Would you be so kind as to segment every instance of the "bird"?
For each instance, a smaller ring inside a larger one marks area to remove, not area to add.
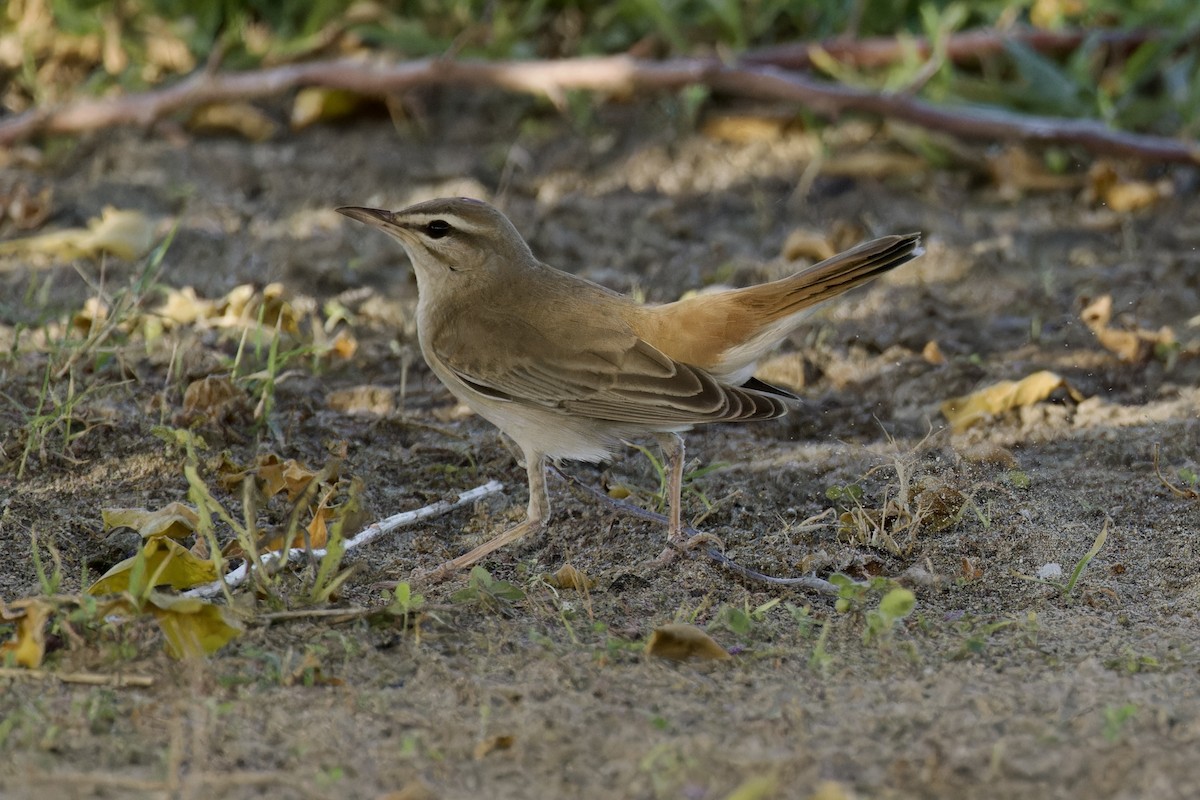
[[[695,295],[667,304],[650,305],[539,261],[513,223],[498,209],[482,200],[458,197],[433,199],[397,211],[353,206],[339,207],[338,212],[395,238],[407,254],[417,282],[416,326],[420,350],[430,369],[453,395],[505,434],[522,452],[530,495],[524,520],[422,576],[442,580],[545,525],[551,512],[545,476],[548,461],[602,462],[633,440],[654,438],[663,452],[667,486],[668,546],[658,560],[665,563],[678,550],[693,547],[708,534],[685,537],[681,520],[681,493],[685,447],[680,434],[699,424],[765,420],[784,416],[797,399],[794,394],[753,377],[756,363],[797,329],[811,308],[923,254],[920,232],[873,239],[782,279],[751,286]]]

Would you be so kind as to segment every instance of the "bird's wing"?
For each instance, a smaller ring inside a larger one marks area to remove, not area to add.
[[[528,405],[594,419],[654,427],[683,426],[705,422],[764,419],[785,415],[787,407],[782,396],[723,384],[706,371],[675,361],[609,316],[591,325],[577,321],[568,329],[557,330],[543,320],[537,325],[504,317],[504,328],[489,326],[487,311],[440,329],[430,343],[433,355],[462,382],[493,399]],[[470,346],[486,336],[503,338],[507,346],[502,350]]]

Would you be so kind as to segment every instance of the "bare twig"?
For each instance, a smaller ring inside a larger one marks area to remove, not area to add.
[[[871,113],[968,138],[1030,141],[1080,145],[1095,152],[1173,162],[1200,163],[1200,147],[1189,141],[1117,131],[1095,121],[1032,116],[990,108],[937,106],[900,94],[889,94],[839,85],[770,66],[739,65],[727,66],[714,59],[642,60],[623,56],[544,61],[456,61],[425,59],[395,64],[348,59],[300,63],[252,71],[209,75],[201,71],[171,87],[116,98],[78,100],[53,109],[36,109],[0,123],[0,147],[43,133],[69,134],[126,124],[147,126],[173,112],[208,103],[273,96],[300,86],[321,86],[383,96],[421,86],[447,85],[489,87],[543,95],[562,105],[565,90],[587,90],[621,94],[642,90],[675,90],[691,85],[705,85],[725,93],[801,103],[815,112],[831,116],[850,111]]]
[[[154,683],[154,678],[147,676],[119,674],[106,674],[87,672],[56,672],[44,670],[0,667],[0,679],[10,679],[19,678],[56,681],[64,683],[99,686],[126,687],[151,687]]]
[[[362,530],[352,539],[347,540],[344,545],[346,551],[365,545],[399,527],[413,524],[448,512],[500,491],[504,487],[499,481],[491,481],[486,484],[462,493],[453,501],[443,501],[411,511],[397,514],[375,523]],[[212,597],[222,593],[222,579],[212,583],[196,587],[184,592],[185,596]],[[224,575],[223,582],[231,589],[244,582],[248,574],[248,561]],[[283,555],[276,550],[260,555],[261,566],[268,566],[282,559]],[[310,552],[301,548],[293,548],[288,551],[288,557],[302,557]],[[327,554],[324,549],[313,549],[311,555],[319,559]],[[339,610],[341,614],[347,611]]]
[[[258,615],[254,621],[270,625],[275,623],[299,619],[328,619],[334,624],[358,618],[374,612],[376,610],[355,606],[353,607],[316,609],[312,608],[269,613]]]
[[[1119,54],[1126,54],[1147,41],[1165,38],[1165,33],[1148,30],[1120,31],[1061,31],[980,29],[954,34],[945,38],[946,59],[957,64],[975,64],[985,57],[1003,53],[1010,42],[1018,42],[1040,53],[1059,54],[1074,51],[1086,42],[1095,42]],[[934,50],[928,38],[916,37],[906,41],[898,37],[875,37],[863,39],[834,39],[817,43],[801,42],[754,50],[742,56],[741,62],[753,65],[770,65],[790,69],[806,69],[813,66],[813,52],[820,50],[839,63],[860,68],[877,68],[899,63],[914,53],[920,58],[928,58]]]
[[[1183,499],[1195,500],[1200,499],[1200,491],[1194,488],[1182,488],[1177,486],[1166,478],[1161,470],[1159,462],[1159,445],[1156,443],[1153,450],[1153,467],[1160,482],[1166,488],[1174,495]]]

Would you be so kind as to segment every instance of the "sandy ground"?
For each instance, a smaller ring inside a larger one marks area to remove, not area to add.
[[[553,524],[484,562],[493,577],[523,589],[519,600],[464,596],[465,577],[427,588],[419,636],[395,618],[301,618],[265,623],[263,613],[305,607],[307,571],[284,577],[273,598],[244,593],[248,631],[205,663],[169,660],[152,621],[53,640],[46,669],[152,676],[150,688],[91,687],[24,678],[0,678],[0,793],[5,797],[408,797],[757,798],[786,797],[1167,798],[1200,796],[1199,501],[1172,494],[1154,473],[1154,447],[1168,479],[1200,460],[1200,367],[1194,357],[1132,365],[1103,349],[1077,316],[1085,300],[1109,293],[1121,318],[1195,342],[1200,305],[1200,211],[1192,173],[1167,173],[1174,197],[1127,215],[1082,204],[1073,190],[1008,199],[969,168],[870,178],[809,172],[816,138],[800,131],[736,144],[695,134],[672,101],[611,106],[568,122],[527,101],[431,97],[420,125],[367,119],[265,142],[107,132],[55,151],[41,168],[10,166],[3,180],[55,187],[56,225],[78,224],[110,204],[180,221],[160,282],[215,297],[244,282],[281,281],[292,296],[349,307],[360,350],[318,372],[299,366],[278,387],[272,434],[239,417],[207,430],[206,476],[224,452],[242,464],[267,451],[317,466],[344,447],[344,473],[363,479],[369,517],[383,517],[497,478],[504,493],[349,554],[353,573],[334,606],[381,607],[387,600],[375,585],[459,554],[518,517],[525,504],[524,474],[492,427],[460,412],[419,358],[412,327],[416,285],[396,245],[331,211],[344,203],[398,208],[426,197],[472,194],[500,204],[544,261],[657,302],[709,284],[758,282],[799,268],[780,256],[790,232],[838,232],[839,241],[915,229],[927,233],[927,256],[824,309],[783,350],[772,374],[801,379],[802,406],[783,422],[701,429],[688,436],[691,467],[719,465],[696,479],[685,511],[723,539],[731,559],[771,574],[892,578],[916,593],[916,610],[883,636],[863,636],[881,591],[870,590],[844,614],[829,596],[739,579],[702,556],[656,570],[642,566],[662,549],[664,533],[552,478]],[[19,481],[12,462],[0,477],[0,596],[9,601],[39,592],[30,539],[54,543],[62,555],[65,593],[134,552],[136,535],[101,532],[100,508],[186,500],[181,458],[150,431],[179,410],[186,381],[228,369],[237,341],[183,332],[80,371],[96,382],[80,413],[105,424],[34,454]],[[15,332],[78,310],[101,278],[97,262],[41,267],[10,256],[0,266],[4,448],[12,459],[42,386],[46,359]],[[953,514],[885,541],[839,529],[828,488],[857,484],[868,510],[922,491],[970,499]],[[945,399],[1042,369],[1058,371],[1076,390],[953,435],[938,410]],[[656,626],[680,620],[706,627],[734,658],[676,663],[645,656],[640,648]],[[605,467],[565,465],[585,485],[628,487],[646,505],[658,484],[649,460],[632,450]],[[1071,593],[1023,578],[1058,563],[1066,578],[1108,522],[1108,538]],[[827,135],[832,155],[891,145],[887,136],[855,122]],[[379,413],[345,413],[328,402],[338,390],[378,386]],[[597,581],[586,596],[543,581],[566,562]],[[104,285],[127,286],[138,267],[109,260]],[[945,363],[922,356],[928,342],[937,342]],[[214,490],[234,510],[239,494]]]

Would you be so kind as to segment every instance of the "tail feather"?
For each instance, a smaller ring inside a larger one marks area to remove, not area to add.
[[[749,300],[751,293],[757,296],[753,302],[765,312],[763,321],[769,323],[792,315],[865,283],[915,258],[924,252],[919,233],[883,237],[867,242],[784,279],[742,290]]]
[[[693,297],[661,306],[639,308],[628,320],[635,333],[676,361],[704,369],[725,380],[738,384],[748,378],[758,358],[791,332],[803,317],[802,312],[870,280],[923,254],[920,233],[885,236],[862,244],[786,278],[760,285]]]

